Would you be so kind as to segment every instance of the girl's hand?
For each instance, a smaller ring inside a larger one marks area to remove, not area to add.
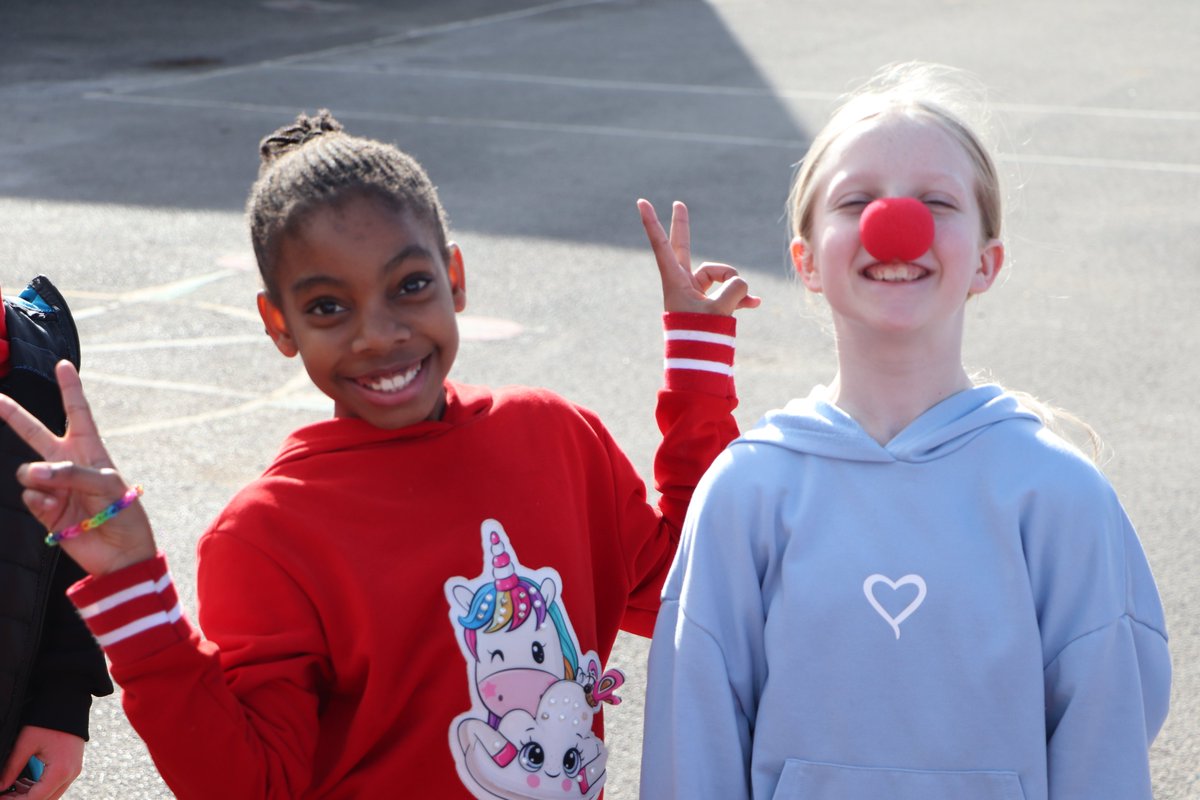
[[[28,725],[21,729],[13,748],[7,764],[0,776],[0,788],[12,785],[31,756],[37,756],[44,764],[44,771],[39,779],[13,794],[26,796],[28,800],[57,800],[63,796],[70,784],[81,774],[85,743],[83,739],[72,734],[52,729]]]
[[[115,469],[98,433],[74,366],[64,359],[55,366],[68,424],[66,436],[58,437],[27,411],[6,396],[0,395],[0,418],[46,461],[23,464],[17,471],[17,479],[25,488],[22,498],[34,516],[49,530],[60,530],[93,516],[124,495],[129,486]],[[116,516],[98,527],[60,543],[64,551],[91,575],[103,575],[156,556],[156,547],[149,522],[140,502],[136,502]]]
[[[747,283],[739,277],[736,269],[729,265],[705,262],[693,272],[691,265],[689,220],[686,206],[677,200],[673,205],[670,235],[665,232],[651,203],[641,198],[637,203],[641,218],[657,262],[663,289],[664,309],[669,312],[687,312],[730,315],[737,309],[758,307],[761,299],[750,294]],[[716,284],[722,284],[712,295],[706,293]]]

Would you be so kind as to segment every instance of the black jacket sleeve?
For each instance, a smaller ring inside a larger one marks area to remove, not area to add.
[[[71,733],[88,740],[88,720],[92,696],[104,696],[113,693],[104,656],[65,593],[72,584],[84,577],[84,573],[71,559],[59,556],[55,566],[40,645],[31,676],[27,701],[22,721],[24,725],[33,725]]]

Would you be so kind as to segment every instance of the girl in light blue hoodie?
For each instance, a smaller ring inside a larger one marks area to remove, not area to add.
[[[961,363],[964,305],[992,286],[1003,264],[998,180],[992,158],[973,131],[935,95],[949,70],[908,64],[879,77],[841,108],[809,148],[792,193],[793,259],[803,285],[828,301],[836,336],[838,369],[832,381],[768,416],[719,456],[694,495],[676,560],[666,586],[651,650],[642,771],[643,798],[858,800],[1079,800],[1151,798],[1147,749],[1167,716],[1170,668],[1162,606],[1139,540],[1111,486],[1087,458],[1045,426],[1034,404],[994,385],[973,385]],[[660,266],[674,257],[669,247],[659,247]]]

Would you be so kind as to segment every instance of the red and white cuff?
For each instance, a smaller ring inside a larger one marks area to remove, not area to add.
[[[107,655],[115,661],[150,654],[191,635],[191,630],[185,618],[163,554],[159,553],[156,558],[135,564],[105,576],[85,578],[70,588],[67,594]]]
[[[729,397],[734,395],[733,364],[735,346],[736,320],[731,316],[681,312],[664,313],[665,359],[665,384],[667,389],[697,391]]]

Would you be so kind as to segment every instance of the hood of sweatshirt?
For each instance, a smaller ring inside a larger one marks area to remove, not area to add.
[[[1041,419],[998,385],[986,384],[958,392],[925,411],[886,445],[878,443],[849,415],[824,399],[825,389],[820,385],[806,398],[793,400],[782,409],[769,412],[756,427],[742,435],[736,442],[765,443],[808,454],[851,461],[886,463],[899,461],[914,463],[935,460],[954,452],[994,425],[1011,420],[1025,420],[1041,426]]]
[[[400,441],[413,441],[440,436],[486,414],[493,405],[493,394],[489,388],[445,381],[446,406],[441,419],[423,421],[403,428],[392,430],[379,428],[358,418],[332,418],[302,427],[288,436],[268,471],[270,473],[282,465],[309,457],[343,451],[354,451],[375,446],[388,446]]]

